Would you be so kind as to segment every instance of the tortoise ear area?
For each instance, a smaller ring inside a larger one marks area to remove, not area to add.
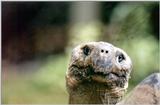
[[[91,52],[91,48],[87,45],[85,45],[81,48],[82,50],[84,55],[88,56]]]

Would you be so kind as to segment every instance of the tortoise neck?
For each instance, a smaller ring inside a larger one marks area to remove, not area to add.
[[[82,83],[77,87],[71,88],[69,91],[70,96],[69,97],[69,103],[72,104],[115,104],[120,101],[123,96],[125,92],[125,89],[120,88],[108,89],[108,87],[107,87],[102,84],[98,84],[93,82],[94,83],[87,84],[89,83]]]

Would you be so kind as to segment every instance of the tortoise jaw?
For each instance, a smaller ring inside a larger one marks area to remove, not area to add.
[[[105,83],[103,84],[108,85],[106,86],[110,88],[119,87],[123,87],[121,88],[125,87],[126,84],[128,80],[128,76],[125,74],[111,71],[106,73],[102,72],[93,72],[95,73],[91,75],[92,80],[100,83]]]
[[[95,70],[92,66],[81,67],[74,65],[72,65],[71,68],[74,68],[73,73],[76,76],[74,77],[78,77],[77,81],[78,80],[83,81],[81,80],[90,81],[88,82],[92,81],[100,83],[104,83],[107,87],[114,88],[116,86],[120,87],[124,87],[125,84],[128,80],[127,76],[124,74],[123,76],[122,73],[114,72],[113,71],[105,72]],[[81,68],[81,72],[80,70]]]
[[[97,80],[96,79],[97,77],[99,82],[100,80],[101,78],[103,82],[114,81],[112,80],[116,81],[120,76],[116,73],[112,72],[106,73],[108,74],[101,72],[97,72],[92,75],[93,79]]]

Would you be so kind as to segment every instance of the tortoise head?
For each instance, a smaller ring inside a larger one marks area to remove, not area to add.
[[[79,45],[73,49],[71,59],[67,73],[67,74],[71,74],[75,76],[77,79],[78,80],[82,81],[83,80],[87,81],[87,80],[91,81],[95,81],[100,83],[104,83],[111,86],[112,87],[116,86],[123,87],[127,87],[128,85],[128,80],[130,73],[132,69],[132,63],[130,58],[126,53],[126,52],[121,49],[116,47],[111,44],[104,42],[90,42],[86,43]]]

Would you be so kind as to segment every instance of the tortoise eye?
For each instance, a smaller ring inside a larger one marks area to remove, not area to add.
[[[125,61],[125,58],[123,54],[120,54],[118,57],[118,61],[119,63],[123,61],[124,59]]]
[[[83,49],[83,53],[88,56],[89,55],[91,51],[89,47],[88,46],[84,46]]]

